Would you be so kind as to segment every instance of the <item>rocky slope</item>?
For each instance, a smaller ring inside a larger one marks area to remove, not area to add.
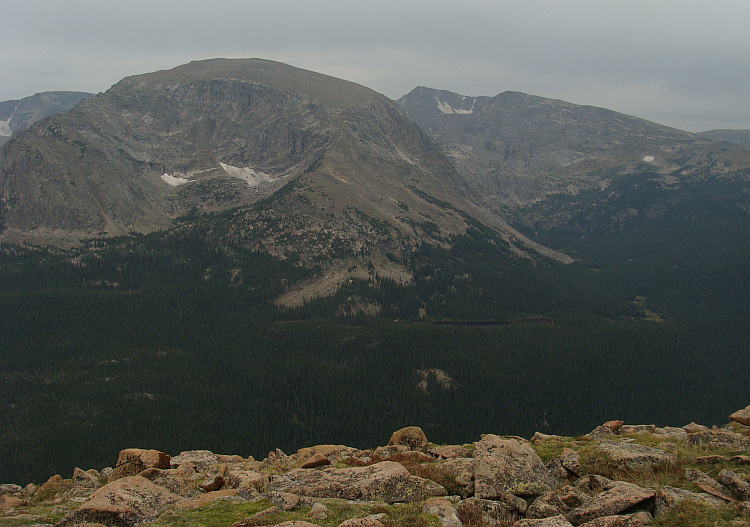
[[[444,91],[420,87],[398,100],[399,107],[434,138],[454,161],[477,201],[484,199],[505,217],[517,217],[519,209],[549,197],[561,194],[574,196],[583,190],[604,189],[619,178],[644,171],[657,173],[663,185],[678,186],[695,178],[722,177],[741,171],[746,179],[750,163],[750,152],[736,145],[721,144],[692,134],[605,109],[579,105],[516,92],[505,92],[493,97],[468,97]]]
[[[0,147],[8,141],[13,134],[17,134],[43,118],[67,112],[74,107],[82,100],[93,96],[93,94],[82,92],[55,91],[39,93],[19,100],[0,101]]]
[[[155,450],[127,449],[120,452],[115,468],[74,470],[71,480],[54,475],[41,485],[0,485],[1,525],[59,525],[97,524],[127,526],[148,522],[158,525],[306,526],[375,527],[403,525],[456,527],[469,526],[555,526],[750,525],[750,409],[734,412],[730,426],[710,428],[692,423],[681,428],[626,424],[613,420],[576,439],[537,433],[531,440],[487,434],[472,444],[440,446],[430,444],[421,429],[412,426],[395,432],[386,446],[364,451],[340,445],[316,445],[289,456],[277,449],[261,461],[236,455],[217,455],[206,450],[185,451],[174,457]]]
[[[724,141],[738,144],[747,148],[750,148],[750,130],[734,130],[721,129],[717,130],[713,130],[697,133],[699,137],[710,139],[716,141]]]

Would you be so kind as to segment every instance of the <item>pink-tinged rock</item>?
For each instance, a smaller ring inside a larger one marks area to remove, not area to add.
[[[541,519],[524,519],[514,523],[512,527],[572,527],[571,523],[562,515],[555,516]]]
[[[682,501],[687,500],[702,502],[711,506],[717,506],[722,505],[724,501],[712,495],[704,493],[696,493],[684,489],[667,486],[656,489],[654,512],[656,516],[660,516],[675,506]]]
[[[218,499],[222,499],[231,498],[237,496],[237,491],[234,489],[227,489],[223,490],[219,490],[205,493],[193,498],[185,500],[179,503],[176,507],[184,509],[201,507],[210,503]]]
[[[388,443],[388,446],[401,445],[406,446],[411,450],[426,451],[429,443],[422,429],[415,426],[403,428],[393,433]]]
[[[378,520],[373,518],[362,518],[360,519],[350,519],[345,521],[341,523],[338,527],[384,527],[382,523]]]
[[[379,500],[389,503],[418,501],[435,496],[442,496],[447,493],[443,487],[432,481],[413,476],[400,464],[392,461],[386,461],[369,466],[338,469],[330,468],[321,470],[307,469],[296,469],[282,475],[274,476],[267,486],[267,491],[282,491],[289,492],[302,496],[327,498]]]
[[[675,455],[656,448],[649,447],[635,443],[628,443],[604,440],[597,442],[596,448],[604,453],[621,468],[644,472],[651,472],[656,468],[662,466],[672,465],[676,463],[677,459]]]
[[[533,449],[528,443],[521,443],[515,439],[505,439],[492,435],[486,435],[476,444],[475,455],[476,460],[474,477],[475,497],[486,499],[495,499],[507,491],[522,497],[536,497],[552,489],[553,484],[547,473],[547,468]]]
[[[584,505],[573,510],[568,515],[568,520],[574,525],[579,525],[600,517],[616,515],[644,501],[654,497],[656,491],[618,480],[611,488],[593,497]]]
[[[301,464],[301,468],[314,468],[327,465],[331,465],[331,461],[326,457],[322,454],[318,453],[314,453],[305,463]]]
[[[512,524],[520,519],[520,513],[513,508],[501,502],[476,498],[469,498],[462,501],[457,505],[457,509],[461,517],[465,518],[469,518],[477,522],[478,525],[495,526],[502,526]]]
[[[4,495],[0,497],[0,510],[4,511],[25,505],[26,502],[22,499],[12,496]]]
[[[134,448],[122,450],[119,454],[115,469],[108,477],[108,481],[111,482],[123,477],[132,476],[136,475],[149,468],[166,469],[170,468],[171,459],[168,454],[155,450],[148,450]]]
[[[737,411],[730,415],[730,419],[741,424],[746,426],[750,426],[750,405],[745,408]]]
[[[442,527],[463,527],[463,525],[459,518],[458,511],[452,502],[445,498],[436,497],[426,500],[422,509],[424,513],[437,516],[440,522]]]
[[[469,458],[473,456],[470,450],[460,445],[447,445],[445,446],[434,446],[429,448],[427,452],[432,455],[442,459],[465,458]]]
[[[141,522],[154,519],[165,510],[183,499],[178,496],[140,476],[129,476],[117,480],[104,486],[95,492],[75,510],[66,516],[58,525],[63,526],[87,522],[126,527],[130,527]]]
[[[723,469],[716,478],[718,482],[729,489],[739,498],[745,501],[750,500],[750,484],[735,473],[728,469]]]

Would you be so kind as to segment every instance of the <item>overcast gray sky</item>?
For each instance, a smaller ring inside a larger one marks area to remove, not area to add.
[[[491,95],[511,90],[609,108],[694,132],[717,128],[750,129],[750,0],[494,0],[431,1],[249,0],[178,1],[174,0],[0,0],[0,100],[16,99],[48,90],[104,91],[124,76],[170,68],[192,60],[219,57],[263,57],[358,82],[395,99],[419,85],[458,92],[464,95]]]

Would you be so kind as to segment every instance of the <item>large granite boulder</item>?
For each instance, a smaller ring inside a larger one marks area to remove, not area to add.
[[[675,464],[677,460],[675,455],[662,450],[638,444],[605,440],[597,442],[596,448],[607,455],[617,466],[624,469],[645,472],[650,472],[657,468]]]
[[[730,415],[731,420],[746,426],[750,426],[750,405],[745,408],[737,411]]]
[[[422,509],[424,513],[437,516],[440,522],[442,527],[463,527],[458,511],[452,502],[445,498],[437,497],[426,499]]]
[[[668,486],[664,486],[656,490],[654,512],[655,516],[660,516],[684,500],[690,500],[704,503],[711,506],[718,506],[723,505],[724,501],[712,495],[704,493],[698,493],[679,488]]]
[[[462,501],[457,505],[457,510],[464,523],[470,525],[480,525],[490,527],[503,527],[511,524],[519,520],[520,516],[519,512],[512,507],[498,501],[481,499],[474,497]]]
[[[486,435],[479,442],[475,443],[475,454],[474,493],[475,497],[485,499],[494,499],[509,491],[519,497],[536,497],[553,488],[553,483],[547,472],[547,468],[533,449],[528,443],[521,443],[515,439],[504,439],[494,435]]]
[[[63,526],[87,522],[124,527],[129,527],[145,521],[154,519],[165,510],[183,499],[178,496],[140,476],[126,476],[106,485],[96,491],[76,509],[66,516],[58,525]]]
[[[330,468],[321,470],[313,469],[295,469],[286,474],[274,476],[266,486],[267,490],[289,492],[302,496],[326,498],[380,500],[388,503],[420,501],[427,498],[446,495],[445,489],[432,481],[413,476],[400,464],[392,461],[386,461],[364,467],[342,468],[344,469]]]
[[[119,454],[115,468],[109,476],[107,481],[111,482],[123,477],[132,476],[136,475],[149,468],[166,469],[170,468],[171,458],[165,453],[155,450],[147,450],[135,448],[122,450]]]
[[[620,514],[628,509],[654,497],[656,492],[652,489],[644,488],[634,484],[622,481],[615,481],[610,488],[594,496],[581,506],[569,512],[567,519],[574,525],[580,525],[596,518]]]
[[[422,429],[415,426],[412,426],[403,428],[393,433],[388,443],[388,446],[401,445],[406,446],[411,450],[421,451],[423,452],[427,450],[429,443]]]
[[[219,463],[219,456],[208,450],[193,450],[189,451],[184,451],[171,459],[171,468],[177,468],[181,463],[188,462],[193,463],[198,469],[203,470],[211,466]]]

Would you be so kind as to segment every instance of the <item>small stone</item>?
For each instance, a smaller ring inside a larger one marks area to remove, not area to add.
[[[312,518],[322,520],[327,518],[329,509],[323,504],[317,501],[312,507],[308,515]]]
[[[218,491],[225,483],[225,479],[220,475],[216,475],[213,479],[208,482],[202,483],[198,486],[206,492],[211,492]]]
[[[301,468],[308,469],[331,464],[331,462],[328,458],[323,455],[319,453],[316,453],[310,457],[311,458],[301,465]]]

